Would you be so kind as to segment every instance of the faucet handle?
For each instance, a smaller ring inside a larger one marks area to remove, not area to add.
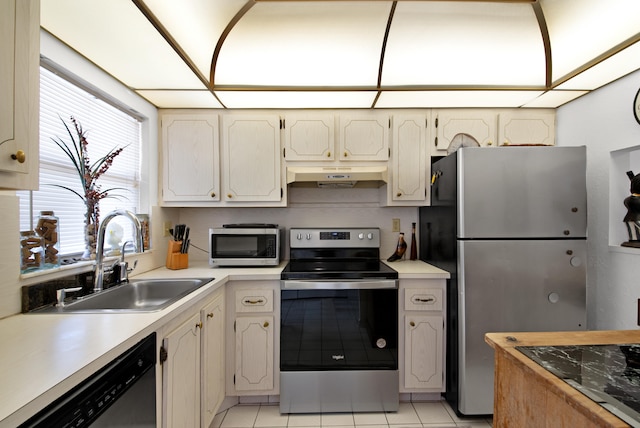
[[[77,292],[78,291],[82,290],[82,287],[75,287],[71,288],[64,288],[56,290],[57,306],[63,307],[65,305],[64,302],[67,293]]]

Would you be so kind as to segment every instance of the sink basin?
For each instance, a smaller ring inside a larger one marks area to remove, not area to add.
[[[112,287],[104,291],[77,300],[62,307],[57,306],[45,308],[32,313],[123,313],[132,312],[152,312],[161,310],[213,280],[213,278],[201,278],[199,279],[150,279],[132,280],[128,283]]]

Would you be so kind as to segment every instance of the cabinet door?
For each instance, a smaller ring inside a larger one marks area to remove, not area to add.
[[[426,186],[426,177],[431,174],[426,170],[426,148],[427,134],[426,116],[418,115],[414,116],[397,116],[393,118],[392,141],[392,173],[391,198],[392,202],[403,202],[407,201],[423,203],[427,197]]]
[[[202,309],[201,318],[203,323],[202,340],[202,423],[202,427],[209,427],[225,396],[225,366],[224,327],[224,295],[222,291],[214,300]]]
[[[310,114],[306,115],[298,114],[286,114],[284,122],[284,134],[285,156],[285,161],[331,161],[335,159],[335,155],[334,144],[335,140],[334,131],[334,116],[330,114]]]
[[[389,157],[389,116],[385,114],[357,115],[349,115],[345,114],[340,117],[339,139],[340,143],[340,160],[349,161],[386,161]]]
[[[163,407],[164,411],[163,422],[163,427],[195,427],[200,425],[200,346],[201,334],[200,313],[198,312],[166,337],[163,342],[163,346],[167,353],[167,359],[163,364]]]
[[[230,115],[224,117],[223,134],[223,174],[224,200],[241,202],[280,201],[282,197],[282,191],[280,159],[280,133],[278,116],[248,116]]]
[[[39,157],[38,143],[39,117],[39,0],[0,0],[0,7],[0,77],[0,189],[37,190],[39,183],[38,179]]]
[[[163,160],[163,192],[162,196],[164,201],[220,201],[219,180],[219,132],[217,115],[208,113],[195,113],[193,114],[171,114],[163,115],[161,119]]]
[[[539,111],[525,110],[523,111],[515,111],[501,112],[499,116],[499,141],[500,145],[555,145],[555,111]]]
[[[443,384],[443,317],[438,315],[429,316],[417,315],[406,315],[405,320],[405,366],[404,383],[406,388],[430,388],[441,389]]]
[[[453,138],[460,133],[468,134],[477,140],[480,146],[495,146],[497,119],[496,111],[488,110],[460,109],[452,109],[450,110],[439,110],[435,113],[436,133],[436,137],[431,148],[431,156],[437,156],[446,155]]]
[[[274,329],[273,316],[258,316],[254,317],[240,317],[236,319],[235,333],[236,341],[235,390],[240,391],[253,391],[270,390],[274,388]]]

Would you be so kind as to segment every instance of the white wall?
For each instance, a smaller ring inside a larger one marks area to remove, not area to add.
[[[640,249],[620,248],[618,236],[626,236],[618,227],[624,230],[622,219],[626,211],[622,199],[618,200],[619,186],[625,186],[622,194],[628,195],[629,183],[624,173],[629,169],[640,174],[640,164],[630,164],[619,170],[611,167],[611,152],[640,145],[640,125],[635,120],[632,113],[633,100],[640,86],[640,70],[559,108],[557,112],[557,144],[564,146],[586,145],[587,150],[588,234],[589,261],[587,270],[588,280],[587,296],[589,329],[637,329],[637,300],[640,296]],[[610,182],[616,191],[610,191]],[[609,198],[615,193],[616,197]]]

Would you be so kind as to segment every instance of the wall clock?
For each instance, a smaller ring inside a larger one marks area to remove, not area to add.
[[[639,89],[635,96],[633,106],[634,116],[637,122],[640,124],[640,89]]]

